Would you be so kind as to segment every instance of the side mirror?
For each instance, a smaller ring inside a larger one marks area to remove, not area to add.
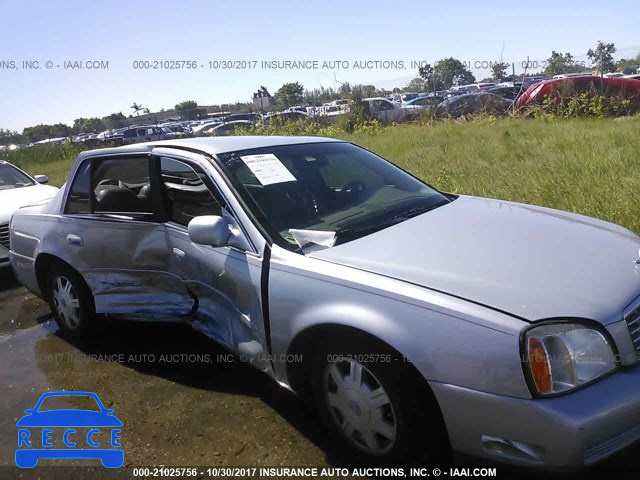
[[[197,244],[208,245],[216,247],[225,246],[231,235],[231,231],[229,227],[229,221],[219,216],[199,216],[192,219],[188,225],[188,232],[190,240]]]
[[[48,179],[49,180],[47,175],[35,175],[34,179],[40,184],[44,184],[48,183]]]

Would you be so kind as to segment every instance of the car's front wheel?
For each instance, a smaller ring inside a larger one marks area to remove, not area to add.
[[[316,404],[323,419],[340,443],[342,452],[349,452],[346,460],[357,464],[374,465],[409,465],[445,450],[448,446],[441,416],[434,399],[430,395],[424,382],[387,348],[377,342],[368,339],[347,337],[322,350],[316,357],[313,369],[313,391]]]
[[[47,298],[50,308],[59,327],[64,333],[74,337],[80,337],[85,336],[91,332],[93,319],[95,312],[93,297],[89,289],[79,274],[66,265],[56,264],[51,269],[47,278]]]

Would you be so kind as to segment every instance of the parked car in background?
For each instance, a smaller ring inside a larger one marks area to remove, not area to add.
[[[45,175],[38,175],[32,177],[17,167],[8,162],[0,160],[0,268],[8,266],[9,262],[8,254],[9,246],[9,225],[11,217],[18,208],[52,198],[58,192],[58,188],[46,184],[49,178]]]
[[[526,90],[520,83],[519,85],[507,86],[502,86],[492,87],[485,90],[487,92],[505,98],[509,100],[514,101]]]
[[[268,125],[272,120],[276,119],[276,121],[284,122],[291,121],[307,121],[313,118],[307,113],[300,111],[296,110],[294,111],[273,112],[267,114],[260,119],[260,122],[266,125]]]
[[[163,140],[167,138],[167,131],[162,129],[161,127],[153,126],[136,126],[124,130],[122,140],[123,144],[127,144],[151,141]]]
[[[486,91],[480,91],[478,92],[459,95],[449,98],[437,105],[436,112],[437,116],[459,117],[463,115],[482,113],[486,113],[498,115],[504,115],[513,105],[513,101],[507,99],[501,96],[490,93]]]
[[[255,123],[249,120],[234,120],[236,121],[226,122],[213,126],[213,128],[208,129],[204,131],[204,135],[211,136],[220,136],[233,135],[238,128],[249,128],[254,127]]]
[[[496,82],[480,82],[482,83],[477,83],[468,85],[467,87],[469,87],[470,91],[481,90],[485,90],[496,86]]]
[[[406,106],[434,107],[446,99],[444,95],[440,96],[436,95],[425,95],[427,96],[422,96],[412,99],[405,103],[405,107]]]
[[[361,100],[366,104],[371,116],[383,123],[387,123],[398,122],[407,118],[419,115],[422,109],[423,108],[417,105],[401,106],[394,102],[381,97],[373,97]]]
[[[470,456],[530,466],[575,466],[592,464],[640,440],[640,237],[626,229],[594,218],[536,206],[440,192],[378,156],[351,143],[318,137],[230,137],[165,141],[83,152],[75,161],[63,191],[47,204],[22,208],[12,218],[10,258],[17,277],[31,291],[48,301],[63,336],[82,337],[101,327],[111,317],[182,321],[218,342],[284,386],[312,400],[344,456],[356,464],[414,464],[449,447]]]
[[[224,117],[222,122],[230,122],[238,120],[243,120],[247,121],[256,122],[261,118],[261,114],[257,113],[240,113],[236,114],[232,114]]]
[[[516,108],[520,108],[524,106],[541,102],[546,96],[556,92],[562,92],[563,89],[580,92],[592,92],[607,95],[622,95],[626,97],[638,97],[640,94],[640,80],[622,77],[603,77],[591,75],[581,75],[578,76],[562,78],[556,78],[532,85],[520,96],[516,102]]]
[[[403,105],[407,102],[416,98],[420,95],[419,94],[415,92],[403,92],[405,93],[400,93],[392,95],[391,101],[392,101],[401,105]]]

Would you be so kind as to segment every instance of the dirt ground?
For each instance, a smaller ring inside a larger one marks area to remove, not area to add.
[[[113,323],[99,338],[87,343],[73,343],[60,335],[46,304],[18,285],[9,271],[0,272],[0,479],[147,478],[134,476],[134,467],[189,466],[197,467],[197,478],[216,478],[206,470],[212,467],[292,467],[296,466],[343,467],[349,462],[332,449],[332,443],[314,412],[293,394],[282,388],[265,375],[231,358],[213,342],[181,325],[150,323]],[[76,460],[73,467],[68,461],[41,460],[35,469],[18,469],[14,463],[17,435],[16,423],[26,408],[33,408],[43,392],[69,390],[95,392],[123,423],[121,440],[125,454],[125,466],[115,470],[103,468],[97,460]],[[607,460],[598,468],[615,470],[617,479],[626,470],[638,472],[640,468],[640,444]],[[498,467],[498,478],[511,477],[511,471]],[[455,456],[454,462],[464,461]]]

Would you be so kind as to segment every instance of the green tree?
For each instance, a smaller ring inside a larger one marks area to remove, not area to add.
[[[343,82],[345,83],[341,83],[339,88],[338,91],[340,95],[346,98],[350,92],[351,92],[352,88],[351,84],[348,82]]]
[[[424,79],[419,77],[412,79],[405,87],[406,92],[407,91],[415,91],[420,92],[425,90],[425,83],[426,83]]]
[[[507,70],[510,66],[509,63],[503,62],[498,63],[494,63],[491,67],[491,73],[492,71],[491,80],[498,80],[502,79],[507,76]]]
[[[94,117],[85,120],[83,127],[83,131],[89,133],[98,133],[106,129],[104,124],[100,118]]]
[[[16,144],[18,145],[23,143],[24,141],[23,137],[17,131],[13,131],[2,129],[0,129],[0,145],[9,145]]]
[[[419,76],[424,79],[429,90],[441,90],[450,88],[454,85],[462,85],[474,83],[476,80],[474,76],[465,66],[461,61],[452,57],[437,61],[433,67],[428,63],[419,68]]]
[[[619,71],[623,71],[628,68],[633,67],[637,67],[640,63],[640,53],[633,58],[627,59],[621,59],[616,62],[616,70]]]
[[[179,112],[190,110],[197,108],[198,105],[196,101],[190,100],[186,101],[184,101],[175,105],[175,110]]]
[[[175,110],[181,114],[181,116],[189,120],[193,120],[197,118],[201,115],[205,113],[204,109],[197,109],[197,102],[192,100],[188,101],[184,101],[180,103],[175,105]]]
[[[304,91],[304,87],[297,82],[292,82],[283,84],[275,93],[275,97],[279,99],[284,105],[288,106],[292,106],[301,103],[303,96]]]
[[[364,99],[365,98],[372,97],[377,95],[378,89],[373,85],[362,85],[361,90]]]
[[[84,124],[87,119],[82,117],[75,119],[72,128],[72,132],[75,134],[79,133],[83,131]]]
[[[135,102],[129,107],[134,110],[134,112],[136,115],[137,116],[142,109],[143,111],[143,107]]]
[[[67,137],[72,134],[72,129],[67,125],[60,123],[52,125],[43,124],[24,128],[22,135],[29,142],[34,142],[50,138]]]
[[[582,66],[574,61],[573,56],[568,52],[563,54],[552,50],[551,56],[547,60],[547,65],[544,72],[546,76],[550,76],[573,73],[577,73],[583,70]]]
[[[612,55],[617,51],[614,43],[604,43],[599,40],[595,49],[588,49],[587,56],[590,60],[593,66],[597,67],[599,72],[604,73],[615,71],[616,65]]]
[[[126,118],[121,112],[117,112],[119,113],[114,113],[104,117],[102,119],[105,129],[113,129],[122,128],[127,126],[127,122]]]

